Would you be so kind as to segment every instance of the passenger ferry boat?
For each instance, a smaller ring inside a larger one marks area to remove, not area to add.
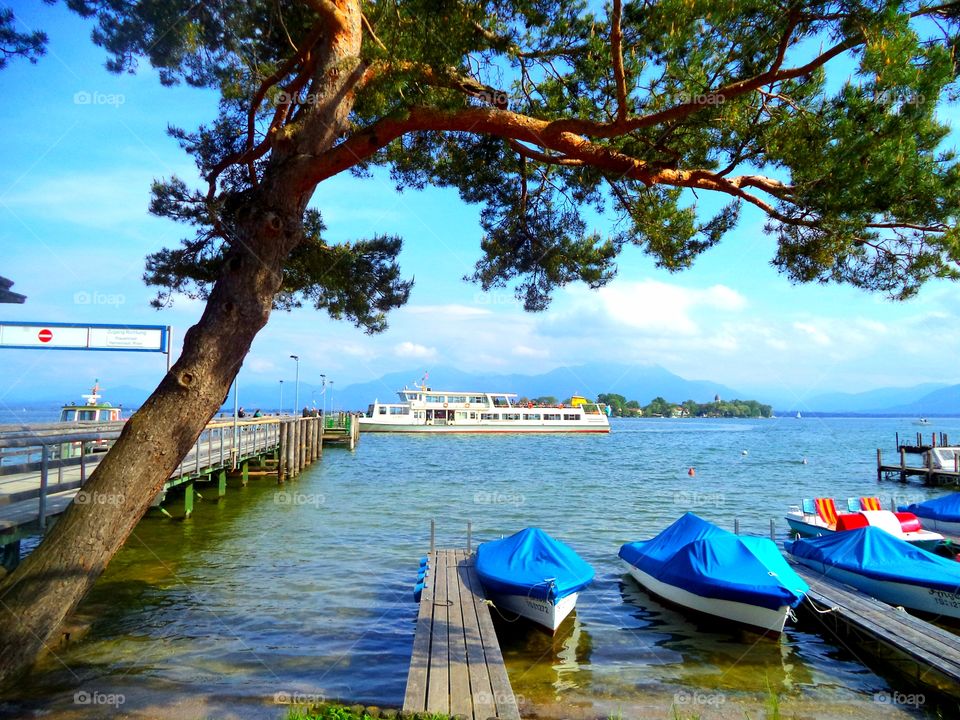
[[[86,402],[82,404],[66,404],[62,407],[59,421],[64,423],[81,422],[111,422],[121,420],[122,407],[113,407],[109,402],[98,402],[102,396],[99,393],[99,381],[96,380],[90,394],[80,395]]]
[[[535,406],[531,403],[524,405],[516,403],[517,395],[512,393],[487,393],[432,390],[428,387],[418,386],[413,389],[404,388],[398,392],[400,403],[382,403],[376,401],[368,407],[367,415],[359,417],[360,431],[365,432],[455,433],[509,433],[532,432],[538,433],[567,432],[607,433],[611,430],[604,406],[574,396],[572,406]]]

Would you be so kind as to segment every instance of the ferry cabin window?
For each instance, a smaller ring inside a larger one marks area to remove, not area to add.
[[[409,408],[405,406],[394,406],[390,408],[390,415],[405,415],[409,413]]]
[[[472,420],[476,420],[477,418],[477,413],[475,412],[470,412],[469,415],[469,419]]]
[[[546,421],[557,421],[561,420],[561,414],[544,414],[542,418]]]
[[[485,396],[475,396],[469,396],[469,402],[472,404],[479,404],[484,405],[486,404],[486,400]]]
[[[384,415],[388,414],[387,413],[387,408],[384,406],[380,406],[379,409],[379,414]]]
[[[90,410],[85,410],[81,411],[78,411],[78,420],[83,421],[91,421],[96,420],[96,411]]]
[[[563,419],[566,420],[576,420],[580,419],[578,414],[564,414]]]
[[[498,413],[480,413],[480,420],[499,420],[500,417]]]
[[[436,394],[426,394],[426,402],[431,403],[441,403],[445,402],[444,396]]]
[[[446,397],[449,404],[457,403],[461,404],[467,402],[466,396],[458,395],[450,395]]]
[[[540,420],[542,416],[538,413],[534,413],[536,414],[524,414],[523,416],[524,420]]]
[[[61,422],[72,422],[76,420],[76,410],[63,410],[61,417]]]
[[[504,413],[502,416],[503,420],[520,420],[522,416],[518,413]]]

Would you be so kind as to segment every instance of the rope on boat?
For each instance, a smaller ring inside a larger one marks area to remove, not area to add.
[[[804,594],[804,598],[809,602],[811,607],[816,613],[821,614],[828,614],[840,610],[840,606],[836,605],[833,606],[824,610],[818,609],[816,605],[812,599],[806,594]]]

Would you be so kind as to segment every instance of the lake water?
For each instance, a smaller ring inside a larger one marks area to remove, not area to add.
[[[785,537],[784,511],[802,497],[877,495],[903,503],[922,500],[943,492],[876,480],[875,450],[882,446],[892,458],[896,432],[911,438],[918,429],[907,419],[786,419],[764,420],[615,420],[610,436],[437,436],[364,435],[355,453],[333,448],[297,480],[282,487],[263,477],[217,501],[200,502],[189,521],[145,518],[78,611],[79,638],[46,660],[0,711],[14,717],[40,711],[46,717],[100,717],[114,706],[83,705],[74,699],[123,697],[122,712],[141,717],[283,717],[285,707],[274,702],[278,693],[398,707],[402,702],[417,609],[411,594],[420,558],[429,546],[429,519],[436,519],[440,545],[464,545],[469,520],[476,540],[493,539],[533,524],[568,543],[596,568],[596,583],[580,596],[576,619],[555,637],[504,622],[497,625],[509,673],[525,718],[673,718],[673,707],[685,718],[763,718],[770,691],[778,695],[786,717],[935,717],[932,698],[917,707],[903,702],[911,691],[892,675],[867,669],[865,652],[791,627],[779,641],[709,632],[649,599],[623,571],[616,554],[622,542],[650,537],[689,509],[729,529],[738,518],[744,533],[768,535],[770,518],[776,518],[778,538]],[[945,419],[923,429],[960,437],[960,419]]]

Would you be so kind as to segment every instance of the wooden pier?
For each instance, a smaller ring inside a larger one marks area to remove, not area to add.
[[[0,564],[7,569],[14,567],[19,559],[21,539],[43,534],[49,525],[75,501],[85,501],[81,487],[123,428],[123,422],[108,423],[58,423],[0,426]],[[201,433],[194,446],[165,483],[152,505],[168,517],[175,513],[186,517],[192,514],[196,497],[218,499],[226,494],[228,476],[245,486],[251,476],[272,475],[281,483],[294,477],[322,455],[325,436],[323,417],[263,417],[235,421],[215,419]],[[170,502],[172,490],[183,504],[177,509]]]
[[[793,568],[811,587],[807,596],[819,612],[807,611],[817,629],[846,647],[854,644],[870,653],[860,660],[879,662],[898,671],[907,682],[953,697],[960,697],[960,638],[953,634],[919,618],[866,595],[856,589],[823,576],[809,568],[793,562]]]
[[[877,480],[894,479],[905,483],[911,478],[919,478],[925,485],[938,486],[960,486],[960,455],[955,456],[953,469],[937,468],[933,467],[931,455],[927,455],[926,463],[922,465],[908,464],[907,459],[907,454],[921,454],[935,446],[906,446],[900,445],[897,450],[899,455],[897,464],[890,464],[884,463],[882,449],[877,449]]]
[[[511,688],[489,610],[474,564],[474,555],[467,550],[441,550],[431,550],[428,559],[428,574],[421,598],[403,708],[407,712],[441,713],[473,720],[520,720],[516,697]]]

